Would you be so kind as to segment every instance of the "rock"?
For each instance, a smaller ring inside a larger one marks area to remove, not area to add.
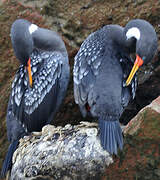
[[[127,134],[132,135],[137,134],[139,130],[144,131],[145,134],[147,131],[151,131],[151,137],[154,134],[159,132],[160,134],[160,129],[158,130],[158,126],[160,128],[160,99],[160,95],[159,97],[155,99],[152,103],[141,110],[128,124],[124,130],[124,134]],[[157,136],[159,136],[158,133]],[[148,138],[150,138],[149,136]]]
[[[104,151],[100,144],[98,136],[97,124],[95,123],[81,122],[80,125],[73,126],[68,124],[64,127],[59,126],[57,127],[49,125],[43,127],[42,132],[38,133],[34,133],[33,132],[31,136],[27,136],[20,140],[19,148],[15,152],[13,158],[13,163],[10,180],[17,179],[37,179],[44,176],[48,176],[49,178],[65,180],[83,179],[84,180],[88,178],[100,178],[103,174],[107,166],[113,162],[112,158],[108,152]],[[45,177],[41,179],[45,179]]]

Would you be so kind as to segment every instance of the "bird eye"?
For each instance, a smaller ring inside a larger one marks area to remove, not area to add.
[[[144,62],[146,60],[146,56],[143,56],[142,59]]]

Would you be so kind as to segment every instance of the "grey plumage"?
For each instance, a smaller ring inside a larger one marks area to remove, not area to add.
[[[73,73],[74,77],[74,94],[75,102],[79,105],[82,115],[85,116],[89,113],[94,117],[99,119],[100,136],[101,142],[103,147],[111,153],[117,154],[117,150],[118,146],[122,149],[123,145],[123,141],[122,132],[119,123],[119,119],[126,106],[128,105],[129,101],[135,97],[135,95],[137,84],[137,79],[135,74],[130,85],[126,87],[126,81],[128,77],[133,65],[133,61],[130,56],[130,53],[137,52],[135,53],[139,55],[143,54],[142,58],[144,62],[144,64],[151,60],[156,51],[157,45],[157,39],[156,34],[153,27],[147,22],[143,20],[133,20],[128,23],[125,28],[117,25],[108,25],[97,31],[88,36],[88,37],[82,44],[75,58]],[[130,28],[134,28],[129,32],[133,32],[136,28],[138,34],[130,34],[126,38],[126,34]],[[147,45],[151,48],[144,48],[147,46],[143,44],[148,42],[151,42]],[[139,37],[140,33],[140,39],[136,39],[135,37]]]
[[[15,79],[19,79],[18,83],[17,84],[14,80],[12,87],[13,91],[11,98],[12,102],[14,101],[18,107],[20,104],[23,97],[24,99],[25,108],[24,110],[27,114],[31,114],[38,106],[43,100],[47,93],[49,93],[51,89],[55,84],[57,79],[60,78],[62,71],[61,69],[63,64],[62,63],[61,59],[63,59],[63,56],[58,52],[46,52],[48,53],[35,50],[32,54],[31,57],[31,64],[33,80],[33,87],[31,88],[27,88],[29,87],[28,80],[24,78],[28,77],[26,76],[26,72],[27,73],[24,66],[20,68],[16,75]],[[39,56],[39,60],[37,63],[37,56]],[[26,90],[27,91],[23,92],[25,88]],[[13,100],[16,99],[16,101]],[[39,66],[40,68],[37,67]]]
[[[9,147],[7,155],[3,165],[2,172],[2,176],[4,176],[7,170],[11,168],[12,155],[15,150],[19,140],[23,136],[28,134],[33,131],[40,131],[44,125],[51,123],[63,100],[64,99],[69,81],[69,69],[68,55],[64,43],[59,35],[55,32],[46,29],[40,28],[26,20],[20,19],[14,22],[11,28],[11,39],[15,54],[21,64],[15,76],[14,80],[12,84],[12,90],[9,101],[8,105],[7,114],[7,129],[8,139],[11,144]],[[30,61],[31,70],[32,76],[32,87],[31,87],[28,76],[29,72],[27,71],[28,61]]]
[[[15,116],[18,117],[22,117],[17,120],[21,121],[28,130],[29,133],[33,130],[28,127],[28,123],[33,123],[37,121],[41,122],[43,117],[43,124],[49,123],[51,121],[51,117],[49,121],[45,116],[40,117],[36,120],[32,119],[32,113],[34,113],[39,107],[39,105],[43,104],[44,99],[50,92],[53,88],[55,94],[49,96],[53,99],[53,102],[51,102],[55,105],[52,107],[48,107],[53,109],[53,111],[57,110],[56,105],[57,101],[59,101],[59,99],[56,100],[57,96],[61,90],[59,86],[61,84],[60,81],[62,81],[65,89],[66,90],[67,85],[69,78],[69,68],[66,68],[64,64],[69,60],[60,53],[61,52],[45,51],[35,49],[32,53],[30,57],[31,57],[31,63],[33,83],[33,87],[31,89],[29,86],[28,75],[24,65],[21,66],[16,74],[15,79],[12,84],[12,88],[11,99],[9,103],[12,107],[12,111]],[[33,122],[29,122],[32,121],[30,120],[25,119],[23,114],[27,114],[24,116],[30,116]],[[66,77],[62,80],[62,74],[66,73]],[[62,93],[62,100],[64,96]],[[44,109],[48,108],[46,107],[44,106]],[[40,129],[42,125],[38,128],[39,129]],[[64,91],[63,89],[63,93],[65,93]],[[60,98],[61,100],[61,97],[57,97]],[[53,119],[53,114],[52,117]]]
[[[93,116],[97,117],[99,112],[95,112],[97,108],[94,108],[94,106],[99,106],[103,102],[105,95],[108,99],[108,95],[104,92],[102,97],[100,97],[99,92],[103,90],[101,86],[103,80],[103,88],[106,88],[105,91],[111,91],[113,85],[112,78],[117,79],[116,85],[117,89],[113,88],[114,97],[121,98],[122,84],[124,80],[124,83],[126,79],[132,66],[132,62],[129,61],[130,57],[124,54],[123,52],[123,56],[120,55],[121,52],[114,52],[111,45],[114,45],[107,34],[109,26],[105,26],[105,27],[98,31],[92,34],[85,40],[75,58],[74,71],[73,69],[74,79],[74,94],[76,103],[83,106],[88,102],[91,108],[91,112]],[[88,56],[88,49],[93,49],[92,55]],[[121,112],[123,107],[119,107],[117,104],[117,109],[118,107]],[[97,97],[99,101],[99,105],[97,105]],[[112,71],[118,72],[113,75]],[[103,107],[101,112],[105,113]],[[121,66],[125,66],[122,71]],[[127,74],[125,79],[124,74]],[[113,100],[109,97],[111,102]],[[130,96],[132,93],[130,91]],[[121,99],[118,100],[121,102]],[[132,81],[133,83],[136,81]],[[107,108],[111,109],[110,107]],[[119,58],[117,56],[121,56],[119,57]],[[118,70],[121,69],[121,71]]]

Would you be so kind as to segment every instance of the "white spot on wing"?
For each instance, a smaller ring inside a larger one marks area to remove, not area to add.
[[[129,39],[133,37],[137,39],[138,41],[140,38],[140,31],[137,27],[133,27],[129,29],[126,34],[128,40]]]
[[[29,30],[30,34],[31,34],[37,30],[38,28],[38,26],[34,24],[32,24],[29,26]]]

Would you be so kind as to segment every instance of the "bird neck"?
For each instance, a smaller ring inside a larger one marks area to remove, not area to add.
[[[35,48],[36,48],[47,51],[60,51],[60,52],[65,54],[66,53],[66,49],[64,43],[61,38],[56,32],[41,28],[37,28],[39,29],[32,34],[32,35],[34,43]]]
[[[118,25],[109,25],[109,35],[112,40],[115,46],[116,45],[118,47],[119,47],[129,54],[135,52],[136,48],[136,40],[135,38],[131,38],[128,40],[127,41],[126,37],[124,33],[124,28]]]

